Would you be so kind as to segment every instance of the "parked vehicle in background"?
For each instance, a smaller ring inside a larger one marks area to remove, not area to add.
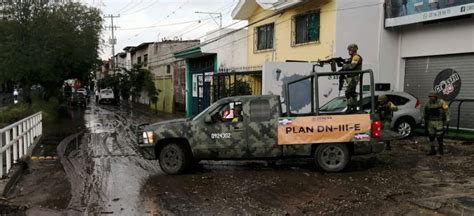
[[[76,90],[76,92],[84,94],[84,96],[87,96],[87,90],[84,88],[80,88]]]
[[[79,92],[74,92],[74,94],[73,92],[69,98],[68,103],[68,104],[72,106],[78,106],[82,108],[85,108],[87,104],[86,98],[84,94]]]
[[[116,103],[113,91],[111,88],[107,88],[105,89],[101,89],[99,93],[98,103],[100,104],[105,103]]]
[[[379,95],[387,95],[389,101],[393,103],[397,106],[399,110],[393,113],[392,123],[391,127],[401,135],[405,137],[408,137],[412,135],[417,125],[421,124],[421,103],[419,99],[408,93],[404,92],[375,91],[375,101],[377,101]],[[324,105],[320,108],[321,113],[325,113],[329,114],[336,113],[342,113],[346,112],[347,106],[347,102],[345,97],[341,96],[333,99]],[[362,105],[362,109],[366,111],[370,109],[370,98],[368,93],[364,93],[363,98]]]

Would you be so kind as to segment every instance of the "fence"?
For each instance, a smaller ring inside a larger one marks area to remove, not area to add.
[[[460,127],[461,112],[461,108],[464,102],[474,102],[474,99],[454,99],[456,100],[452,100],[449,104],[449,106],[450,108],[452,104],[456,102],[458,102],[457,113],[457,118],[456,133],[459,133]],[[446,127],[449,128],[449,125]]]
[[[43,113],[39,112],[8,126],[4,128],[0,129],[0,177],[3,178],[7,175],[11,168],[13,164],[18,162],[18,159],[22,157],[27,154],[28,148],[32,145],[36,138],[42,134],[42,114]]]

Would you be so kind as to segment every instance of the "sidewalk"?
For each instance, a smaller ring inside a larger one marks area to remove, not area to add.
[[[139,112],[147,116],[149,116],[153,118],[151,121],[157,120],[155,121],[161,120],[161,121],[165,120],[169,120],[181,118],[185,118],[185,113],[167,113],[151,109],[148,105],[137,103],[133,103],[132,106],[134,111]]]

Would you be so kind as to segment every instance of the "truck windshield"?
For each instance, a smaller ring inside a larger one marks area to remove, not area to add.
[[[217,105],[216,104],[212,104],[212,105],[208,107],[201,112],[189,118],[195,120],[201,118],[203,116],[204,116],[205,113],[210,113],[207,111],[211,110],[214,110],[215,109]]]

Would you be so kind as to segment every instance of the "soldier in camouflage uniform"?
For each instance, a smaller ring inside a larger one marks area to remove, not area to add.
[[[443,100],[438,98],[437,92],[431,92],[429,95],[429,102],[425,106],[423,112],[423,118],[425,126],[427,129],[430,142],[430,150],[428,155],[436,155],[435,144],[435,138],[437,139],[439,147],[438,151],[441,156],[444,152],[443,143],[444,129],[444,125],[450,121],[450,117],[448,104]]]
[[[358,84],[360,77],[360,76],[356,74],[357,75],[348,75],[346,76],[347,88],[345,92],[345,95],[348,101],[348,103],[347,101],[348,107],[347,112],[352,113],[356,111],[356,103],[357,99],[356,98],[357,94],[356,91],[356,87]],[[355,44],[350,44],[347,49],[350,56],[350,58],[347,62],[347,63],[343,65],[342,70],[343,71],[361,71],[362,69],[362,58],[357,52],[359,47]]]
[[[382,121],[382,130],[391,130],[391,125],[393,114],[393,112],[398,110],[398,107],[395,105],[390,101],[388,99],[386,95],[380,95],[378,98],[378,103],[376,108],[376,112],[379,116],[381,121]],[[386,141],[386,150],[390,151],[391,149],[390,140]]]

